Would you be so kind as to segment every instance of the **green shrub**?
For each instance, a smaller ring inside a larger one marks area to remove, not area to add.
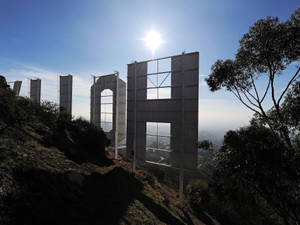
[[[100,160],[102,159],[106,159],[105,152],[105,147],[109,145],[110,143],[105,134],[101,129],[95,126],[89,122],[81,118],[73,120],[67,115],[63,114],[60,114],[57,119],[50,133],[44,137],[44,143],[51,146],[54,146],[62,151],[72,159],[78,162],[84,162],[89,161],[93,158]]]
[[[6,81],[6,78],[4,76],[0,75],[0,88],[8,88],[9,87]]]
[[[31,136],[31,132],[34,132],[39,135],[42,139],[43,144],[56,147],[72,159],[82,162],[88,162],[92,160],[94,162],[106,160],[105,147],[110,144],[104,132],[89,122],[81,118],[74,120],[70,114],[60,112],[59,107],[54,103],[48,101],[44,101],[40,104],[35,103],[26,98],[16,96],[14,92],[4,85],[6,82],[4,77],[0,77],[0,134],[5,132],[11,128],[13,129],[10,135],[14,135],[21,132],[24,137],[24,132]]]

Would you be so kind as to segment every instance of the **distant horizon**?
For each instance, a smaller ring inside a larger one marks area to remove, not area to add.
[[[219,113],[217,109],[213,107],[223,107],[226,111],[226,105],[231,103],[227,100],[219,99],[215,99],[216,105],[209,104],[210,110],[206,105],[208,100],[204,99],[201,99],[201,96],[199,96],[199,124],[198,131],[216,132],[219,136],[229,130],[234,130],[244,126],[248,125],[251,118],[252,113],[246,109],[236,108],[237,112],[233,114],[227,113],[223,111]],[[40,78],[42,83],[42,89],[41,91],[42,101],[49,101],[58,104],[58,78],[54,81],[53,77],[53,73],[50,77],[52,79],[47,79],[46,85],[43,78],[36,76],[31,79]],[[76,90],[73,86],[73,92],[75,92],[73,96],[73,106],[72,104],[73,112],[73,116],[77,118],[81,117],[87,120],[90,120],[90,107],[88,103],[88,108],[80,109],[82,114],[79,114],[75,107],[81,104],[77,104],[84,100],[90,102],[90,96],[80,96],[76,93]],[[218,127],[214,128],[209,124],[210,121],[206,121],[205,126],[202,125],[202,120],[201,113],[203,110],[205,111],[209,110],[211,114],[215,114],[216,117],[222,117],[224,122],[224,123],[219,125]],[[29,97],[28,80],[18,79],[22,80],[22,84],[20,96]],[[249,116],[249,120],[244,123],[234,122],[234,118],[241,113],[247,113]],[[88,92],[89,95],[91,83],[89,84],[85,83],[81,83],[80,87],[84,86],[83,90],[79,90],[81,93]],[[75,76],[73,81],[78,82],[82,81],[79,77]],[[49,95],[48,88],[53,92],[51,93],[56,92],[56,96]],[[10,83],[10,84],[12,88],[12,83]]]

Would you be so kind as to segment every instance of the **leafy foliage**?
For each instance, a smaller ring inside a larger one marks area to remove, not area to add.
[[[212,181],[205,185],[205,181],[197,180],[190,183],[187,187],[188,193],[190,197],[191,205],[196,212],[206,210],[223,224],[234,224],[238,225],[259,224],[263,225],[268,224],[292,224],[299,222],[300,204],[300,192],[299,188],[300,180],[300,157],[289,158],[288,149],[281,142],[274,138],[272,131],[268,128],[261,126],[255,126],[254,125],[235,131],[228,131],[224,138],[224,144],[217,154],[217,165]]]
[[[279,215],[282,217],[286,224],[290,221],[300,221],[300,192],[299,188],[300,180],[300,168],[299,166],[300,158],[296,157],[291,159],[288,156],[286,147],[282,145],[282,143],[275,139],[272,133],[268,128],[251,126],[237,131],[229,131],[224,138],[224,144],[218,155],[219,163],[217,167],[218,175],[221,187],[220,191],[228,194],[234,191],[232,188],[235,186],[241,188],[245,191],[253,196],[257,205],[259,201],[263,201]]]
[[[0,88],[0,133],[7,129],[9,127],[21,123],[23,116],[23,111],[19,104],[14,92],[7,88],[5,84],[6,84],[5,78],[2,79],[5,79],[1,81]]]
[[[110,143],[103,131],[91,124],[87,121],[81,118],[75,119],[77,120],[66,119],[63,113],[62,117],[58,117],[57,121],[55,122],[51,132],[44,135],[44,143],[49,146],[54,146],[66,153],[69,157],[78,162],[83,162],[87,160],[95,163],[98,161],[93,158],[98,155],[98,159],[106,159],[105,154],[105,146],[108,146]]]
[[[300,130],[300,81],[299,81],[293,85],[292,89],[288,92],[282,105],[281,106],[283,112],[282,114],[284,115],[286,123],[287,123],[288,127],[294,131],[293,133],[295,133],[296,130]]]
[[[211,141],[207,140],[203,140],[198,143],[198,148],[202,148],[206,150],[212,150],[213,149],[213,145]]]
[[[269,17],[257,21],[242,38],[235,59],[217,60],[212,67],[212,72],[206,80],[211,91],[216,91],[223,88],[232,93],[248,108],[256,113],[249,127],[242,128],[236,131],[228,131],[224,138],[224,143],[217,155],[217,165],[213,181],[205,188],[195,184],[190,190],[194,193],[191,198],[193,208],[202,210],[205,208],[223,224],[298,224],[300,219],[300,100],[299,64],[300,58],[300,9],[297,9],[286,22],[280,22],[277,17]],[[289,80],[277,99],[275,95],[275,81],[278,76],[288,76],[285,72],[287,68],[291,71],[295,64],[294,73],[290,75]],[[273,103],[273,107],[267,111],[262,105],[268,95]],[[268,80],[262,92],[255,83],[259,80]]]
[[[33,102],[28,99],[16,96],[13,91],[6,87],[6,82],[4,77],[1,77],[0,100],[0,133],[9,135],[9,129],[13,130],[15,129],[22,130],[30,136],[29,130],[33,130],[39,134],[42,138],[42,142],[50,146],[54,146],[67,154],[71,158],[79,162],[90,161],[96,162],[100,160],[106,160],[105,151],[105,147],[110,144],[104,132],[87,121],[81,118],[76,119],[72,119],[71,115],[59,111],[58,106],[53,103],[46,101],[42,102],[41,105]]]
[[[263,117],[268,126],[272,129],[273,133],[279,137],[292,152],[294,151],[293,144],[289,136],[288,127],[284,124],[280,105],[281,101],[291,85],[296,80],[299,75],[300,68],[295,67],[295,73],[291,75],[288,83],[277,100],[275,97],[275,87],[274,89],[275,78],[283,74],[286,68],[292,64],[300,61],[300,7],[291,16],[286,22],[280,22],[277,17],[270,17],[258,20],[240,40],[240,47],[237,52],[235,60],[217,60],[211,68],[212,72],[206,81],[211,91],[216,91],[223,88],[233,93],[241,102],[241,103],[261,117]],[[275,118],[270,118],[267,114],[262,104],[270,92],[271,98],[276,116]],[[261,94],[257,86],[256,81],[264,77],[268,78],[268,83]]]
[[[4,76],[0,75],[0,88],[8,88],[9,87]]]
[[[255,114],[253,119],[250,121],[254,125],[259,125],[266,126],[270,123],[273,128],[277,130],[280,130],[282,126],[288,127],[289,133],[290,138],[291,136],[292,141],[295,145],[296,150],[300,146],[299,144],[300,136],[299,132],[300,128],[300,81],[296,81],[291,87],[287,93],[285,97],[284,102],[280,105],[281,117],[281,123],[276,122],[279,120],[278,115],[274,107],[267,111],[267,117],[271,119],[271,122],[269,122],[265,118],[258,114]]]

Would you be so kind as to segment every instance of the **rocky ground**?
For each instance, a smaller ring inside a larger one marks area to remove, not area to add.
[[[24,132],[12,131],[16,137],[1,135],[0,140],[0,225],[17,224],[29,225],[38,224],[110,224],[205,224],[194,216],[187,200],[183,209],[179,208],[179,195],[175,189],[158,181],[155,176],[145,170],[138,168],[135,178],[130,172],[131,164],[120,156],[117,160],[113,160],[113,153],[107,153],[107,161],[99,163],[77,163],[66,157],[64,153],[53,147],[47,147],[42,144],[39,135],[28,130]]]

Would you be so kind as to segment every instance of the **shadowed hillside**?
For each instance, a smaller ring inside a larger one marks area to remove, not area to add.
[[[110,144],[102,130],[81,119],[73,119],[69,116],[58,112],[56,107],[50,103],[44,103],[40,106],[20,97],[16,97],[8,88],[3,79],[0,91],[0,224],[6,225],[15,224],[104,224],[204,224],[194,216],[187,201],[183,210],[179,208],[178,192],[164,184],[158,182],[157,178],[150,173],[139,168],[135,177],[129,172],[132,165],[121,157],[117,160],[113,160],[114,156],[106,152],[104,147]]]

